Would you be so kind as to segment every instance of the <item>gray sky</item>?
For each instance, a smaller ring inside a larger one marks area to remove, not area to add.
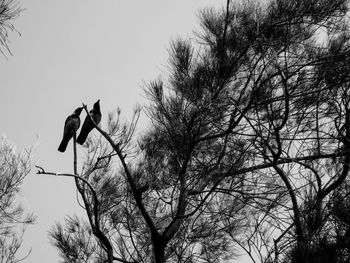
[[[33,151],[33,163],[44,167],[49,171],[72,172],[72,144],[70,143],[65,154],[58,152],[57,148],[61,139],[65,119],[78,106],[83,102],[91,106],[97,99],[101,99],[101,109],[104,116],[110,111],[120,106],[125,117],[129,116],[134,104],[145,103],[142,88],[143,83],[154,79],[165,72],[168,55],[169,41],[178,37],[191,37],[193,28],[199,28],[197,16],[199,8],[214,4],[218,6],[226,2],[221,0],[157,0],[143,1],[109,0],[102,1],[82,0],[19,0],[20,6],[26,9],[13,23],[21,35],[10,34],[10,46],[14,55],[7,60],[0,56],[0,93],[0,135],[4,134],[19,149],[35,144]],[[82,214],[82,210],[77,206],[74,184],[71,178],[43,176],[36,175],[34,167],[23,187],[23,196],[26,209],[35,213],[38,217],[38,223],[28,228],[24,237],[23,254],[31,247],[33,252],[25,262],[59,262],[56,249],[48,243],[47,232],[56,221],[62,222],[65,215]],[[105,123],[102,119],[102,128]]]

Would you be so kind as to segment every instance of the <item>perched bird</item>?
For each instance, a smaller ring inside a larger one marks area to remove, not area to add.
[[[95,126],[89,116],[86,116],[81,130],[76,142],[82,145],[85,141],[86,140],[88,135]],[[97,125],[100,122],[101,118],[100,103],[99,105],[100,100],[99,100],[93,105],[93,109],[89,112],[92,118]]]
[[[78,129],[80,125],[80,120],[79,116],[81,112],[83,109],[83,107],[79,107],[69,116],[67,118],[65,122],[63,136],[62,140],[58,148],[58,151],[63,152],[65,152],[67,146],[70,139],[74,136]]]

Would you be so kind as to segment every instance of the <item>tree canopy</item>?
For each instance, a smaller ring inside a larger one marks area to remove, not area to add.
[[[26,225],[33,223],[35,219],[32,214],[26,214],[18,199],[22,183],[24,179],[30,171],[30,152],[28,151],[23,154],[17,154],[14,148],[4,137],[0,137],[0,263],[12,263],[21,261],[19,260],[16,255],[22,243],[22,237]]]
[[[330,258],[335,262],[348,262],[350,250],[348,209],[350,150],[349,28],[348,13],[349,2],[345,0],[293,0],[233,2],[228,0],[221,9],[208,8],[199,12],[201,30],[197,32],[195,40],[177,40],[172,43],[169,58],[169,74],[146,85],[144,89],[151,102],[145,109],[151,123],[148,130],[138,138],[134,133],[140,110],[135,110],[134,118],[128,123],[121,121],[119,111],[108,116],[107,128],[96,127],[101,136],[88,139],[86,160],[81,174],[60,174],[74,177],[81,200],[87,214],[87,221],[71,216],[64,225],[58,223],[51,231],[51,238],[65,262],[218,262],[235,259],[243,251],[255,262],[327,262]],[[38,173],[48,173],[41,169]]]
[[[31,214],[26,214],[22,206],[18,200],[23,181],[30,171],[30,150],[27,149],[23,154],[16,153],[15,148],[5,137],[1,136],[0,139],[0,263],[14,263],[22,260],[28,256],[25,256],[19,259],[17,254],[22,244],[22,238],[26,225],[34,223],[35,217]],[[19,15],[22,10],[18,5],[17,0],[0,0],[0,51],[6,58],[6,53],[11,54],[8,37],[10,31],[16,31],[12,22]]]

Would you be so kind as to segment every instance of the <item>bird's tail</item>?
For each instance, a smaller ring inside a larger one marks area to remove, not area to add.
[[[77,139],[77,143],[80,143],[78,144],[83,145],[86,140],[89,133],[90,132],[87,132],[82,129]]]
[[[63,138],[58,148],[58,151],[63,152],[65,152],[66,149],[70,138],[66,139],[67,138]]]

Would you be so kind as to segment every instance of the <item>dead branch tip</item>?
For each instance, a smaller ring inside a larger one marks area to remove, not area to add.
[[[34,166],[39,170],[37,170],[37,174],[41,174],[45,173],[45,170],[41,167],[37,165]]]

